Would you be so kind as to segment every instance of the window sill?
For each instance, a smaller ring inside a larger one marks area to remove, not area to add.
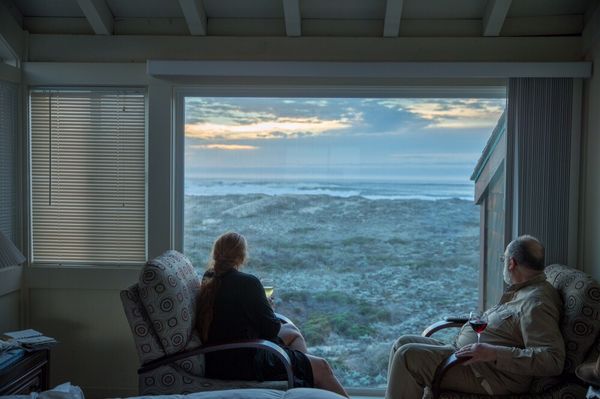
[[[122,290],[137,282],[141,267],[124,267],[108,266],[104,265],[100,266],[70,266],[46,265],[34,264],[23,269],[25,282],[24,286],[30,289],[59,289],[100,290]]]

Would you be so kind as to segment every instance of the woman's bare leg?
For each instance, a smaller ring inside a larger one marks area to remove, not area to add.
[[[311,365],[315,387],[336,393],[346,397],[349,397],[345,390],[335,376],[329,364],[325,359],[310,355],[307,354],[307,346],[304,338],[299,330],[295,325],[287,323],[282,325],[278,335],[289,348],[297,350],[306,354],[311,364]]]
[[[280,331],[278,335],[280,339],[281,338],[285,345],[292,349],[298,350],[303,353],[307,353],[308,352],[306,343],[304,338],[301,333],[295,325],[287,323],[281,325]]]
[[[325,359],[317,357],[311,355],[307,355],[312,367],[313,376],[315,387],[333,392],[349,398],[347,393],[335,376],[329,364]]]

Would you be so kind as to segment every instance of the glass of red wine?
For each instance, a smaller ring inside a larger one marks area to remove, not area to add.
[[[481,333],[485,330],[488,324],[488,319],[486,314],[477,311],[474,311],[470,313],[469,319],[469,323],[471,327],[477,334],[477,343],[480,344],[480,337]]]

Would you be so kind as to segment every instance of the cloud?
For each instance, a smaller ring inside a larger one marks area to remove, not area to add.
[[[318,99],[320,100],[304,100],[302,103],[302,104],[312,106],[322,107],[326,107],[330,104],[328,100],[322,99]]]
[[[190,123],[185,125],[185,136],[190,138],[207,139],[241,140],[256,139],[267,139],[289,137],[313,136],[337,130],[348,128],[352,126],[349,120],[345,118],[337,119],[321,119],[313,117],[275,117],[267,121],[257,121],[250,123],[243,124],[218,122],[214,121]]]
[[[187,137],[229,139],[233,138],[254,139],[315,136],[325,134],[334,134],[342,131],[346,134],[360,127],[363,120],[359,99],[326,99],[304,98],[294,99],[264,98],[207,98],[192,97],[186,98],[185,111],[186,133]]]
[[[378,104],[386,108],[407,111],[423,120],[428,121],[426,128],[440,128],[455,129],[478,128],[490,128],[494,126],[501,114],[504,108],[504,100],[488,99],[388,99],[377,102]]]
[[[229,151],[248,150],[255,150],[260,147],[249,145],[227,144],[197,144],[195,145],[190,145],[189,148],[196,149],[204,149],[225,150]]]

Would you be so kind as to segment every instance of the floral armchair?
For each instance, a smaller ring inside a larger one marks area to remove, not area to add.
[[[598,357],[600,349],[600,285],[588,275],[578,270],[562,265],[549,265],[545,270],[547,280],[558,290],[564,305],[564,310],[560,326],[565,343],[566,357],[564,368],[562,375],[556,377],[540,378],[534,380],[529,393],[517,395],[503,395],[491,396],[441,391],[440,384],[447,370],[462,362],[456,356],[452,355],[441,364],[437,369],[431,389],[432,397],[436,399],[476,399],[491,398],[518,399],[564,399],[585,398],[587,388],[575,375],[575,369],[583,362],[595,361]],[[445,328],[461,326],[468,320],[457,318],[436,323],[426,329],[421,335],[430,336],[437,331]]]
[[[258,388],[287,389],[293,386],[293,377],[290,360],[286,353],[272,342],[263,340],[250,340],[213,346],[203,346],[195,330],[195,301],[199,280],[189,259],[177,251],[168,251],[150,261],[143,267],[138,283],[121,292],[121,298],[133,335],[139,358],[142,365],[138,371],[140,395],[171,394],[184,394],[194,392],[241,388]],[[238,348],[258,348],[273,351],[286,366],[288,381],[228,381],[212,379],[204,377],[204,353]]]

